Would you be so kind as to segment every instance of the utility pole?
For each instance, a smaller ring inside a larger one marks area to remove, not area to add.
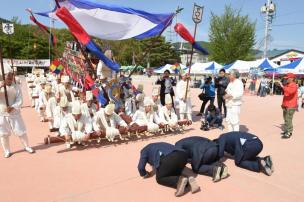
[[[275,16],[276,11],[276,7],[274,3],[270,0],[267,0],[267,4],[266,2],[265,5],[261,7],[261,13],[264,14],[265,14],[265,26],[264,43],[264,55],[263,53],[264,58],[267,58],[267,54],[269,46],[269,33],[271,30],[271,25],[273,20]]]

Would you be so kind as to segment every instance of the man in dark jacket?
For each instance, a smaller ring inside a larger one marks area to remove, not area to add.
[[[217,97],[218,107],[222,114],[222,106],[224,109],[224,117],[226,117],[227,113],[225,101],[226,100],[222,97],[225,95],[225,91],[229,83],[229,79],[226,77],[225,76],[225,69],[221,69],[219,72],[219,77],[217,78],[215,78],[215,88],[217,88]]]
[[[170,77],[170,71],[168,70],[166,70],[162,79],[158,79],[156,82],[156,84],[161,85],[160,92],[160,101],[163,106],[165,106],[165,95],[169,93],[172,99],[172,103],[174,103],[174,99],[173,98],[175,94],[174,93],[173,86],[177,85],[176,84],[176,80]],[[174,105],[173,106],[174,108]]]
[[[185,188],[189,183],[192,193],[198,192],[200,189],[195,180],[194,177],[188,176],[182,176],[184,175],[183,171],[187,162],[187,154],[184,150],[176,148],[175,146],[164,142],[157,143],[151,143],[144,147],[141,151],[140,158],[138,166],[138,170],[141,176],[145,178],[149,177],[150,173],[146,171],[145,167],[148,162],[155,169],[156,173],[156,181],[160,184],[169,187],[176,188],[175,196],[181,196],[185,193]]]
[[[213,181],[216,182],[228,177],[228,167],[223,164],[219,162],[218,153],[218,144],[206,138],[197,136],[192,137],[184,138],[175,143],[176,148],[184,149],[187,153],[191,163],[192,169],[195,173],[201,174],[213,177]]]
[[[257,156],[262,151],[263,145],[260,139],[256,136],[252,134],[244,132],[231,132],[222,134],[219,138],[215,140],[219,145],[219,154],[218,152],[219,158],[224,157],[225,152],[230,155],[234,156],[235,164],[239,167],[253,171],[258,172],[262,172],[269,176],[273,173],[273,164],[270,155],[263,158]]]

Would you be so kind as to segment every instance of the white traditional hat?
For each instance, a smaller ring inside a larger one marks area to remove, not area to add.
[[[69,81],[69,76],[65,75],[61,77],[61,82],[64,83],[68,83]]]
[[[159,88],[154,87],[152,90],[152,96],[155,96],[160,95]]]
[[[108,104],[105,108],[105,113],[108,115],[112,115],[114,113],[115,105],[113,104]]]
[[[171,94],[166,94],[165,97],[165,104],[172,104],[172,99],[170,95]]]
[[[61,108],[67,107],[69,103],[67,97],[66,96],[62,96],[60,99],[60,104],[59,102],[60,107],[63,107]]]
[[[74,101],[72,104],[72,114],[77,115],[81,114],[81,105],[79,101]]]
[[[136,101],[141,102],[143,102],[145,97],[145,95],[143,94],[137,94],[136,97]]]
[[[45,77],[41,77],[39,81],[40,81],[40,84],[46,84],[47,81]]]
[[[4,67],[4,74],[8,74],[8,73],[12,72],[11,66],[7,63],[3,63]],[[0,75],[2,75],[2,71],[0,71]]]
[[[86,91],[86,101],[90,101],[93,100],[94,96],[93,98],[93,93],[90,91]]]
[[[45,92],[47,93],[51,93],[52,91],[52,86],[49,84],[48,83],[45,87]]]
[[[137,91],[142,92],[143,92],[143,87],[144,89],[143,84],[138,84],[137,89]]]
[[[147,97],[145,97],[144,100],[144,106],[146,107],[147,106],[151,106],[153,104],[151,98]]]

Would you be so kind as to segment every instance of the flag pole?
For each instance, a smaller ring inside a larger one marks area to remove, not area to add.
[[[193,14],[192,18],[195,25],[194,31],[194,35],[193,37],[195,42],[195,40],[197,31],[197,27],[199,23],[201,23],[202,20],[203,10],[204,7],[199,6],[195,4],[194,3]],[[194,50],[194,46],[192,45],[190,60],[188,73],[190,77],[192,63]],[[187,98],[189,83],[190,79],[187,79],[186,90],[184,99],[186,100]]]
[[[3,63],[2,47],[0,45],[0,61],[1,69],[2,77],[4,84],[4,91],[6,106],[9,107],[8,97],[6,85],[5,80],[4,64]]]

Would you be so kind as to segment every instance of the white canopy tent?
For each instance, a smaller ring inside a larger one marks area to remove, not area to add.
[[[196,63],[192,65],[191,70],[191,74],[212,74],[216,71],[217,71],[223,67],[223,66],[217,63],[212,61],[213,62],[203,63]]]
[[[175,73],[174,69],[174,65],[170,64],[166,64],[166,65],[161,67],[154,70],[154,73],[161,74],[165,72],[163,71],[169,70],[171,74]],[[184,70],[188,69],[187,68],[185,65],[181,64],[179,64],[182,69]]]

